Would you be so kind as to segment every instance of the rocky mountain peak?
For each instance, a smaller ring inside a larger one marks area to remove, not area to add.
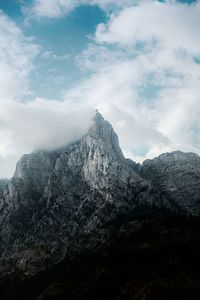
[[[92,126],[90,128],[88,132],[87,136],[91,138],[94,143],[98,143],[96,145],[104,145],[108,150],[109,151],[114,152],[118,157],[119,158],[123,158],[123,154],[119,145],[119,141],[118,137],[113,128],[111,124],[103,118],[103,117],[97,110],[94,118]]]
[[[97,110],[95,116],[94,116],[92,125],[89,130],[89,135],[94,138],[98,138],[106,140],[110,138],[113,133],[113,129],[111,124],[103,118],[103,117]]]
[[[121,149],[120,149],[118,137],[114,131],[110,123],[104,119],[102,115],[97,111],[92,121],[91,127],[89,129],[86,135],[79,140],[67,145],[59,150],[49,151],[40,151],[29,154],[24,154],[17,164],[16,169],[14,176],[16,178],[18,178],[26,182],[30,181],[31,186],[40,186],[44,187],[50,174],[53,169],[59,165],[60,157],[64,156],[61,154],[67,154],[70,159],[70,155],[76,148],[76,153],[80,152],[79,153],[81,158],[81,164],[84,161],[83,156],[88,160],[98,159],[103,158],[107,155],[108,157],[116,160],[124,158]],[[72,160],[72,163],[77,164],[78,160],[76,162]]]

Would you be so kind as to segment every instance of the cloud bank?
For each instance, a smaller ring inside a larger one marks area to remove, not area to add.
[[[95,111],[90,108],[85,108],[70,104],[67,102],[49,101],[41,99],[36,99],[35,101],[23,104],[11,101],[6,101],[1,103],[0,116],[0,141],[1,149],[0,163],[2,163],[0,171],[0,177],[11,176],[15,167],[16,161],[24,153],[41,150],[51,150],[59,148],[79,139],[81,137],[87,132],[93,118]],[[5,170],[7,164],[8,170]],[[5,162],[2,161],[4,157]]]

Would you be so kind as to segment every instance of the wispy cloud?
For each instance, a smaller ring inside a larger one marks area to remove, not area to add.
[[[96,36],[98,42],[114,43],[118,43],[124,46],[132,46],[138,42],[141,42],[149,44],[156,43],[162,48],[168,48],[188,51],[193,54],[199,54],[200,50],[200,39],[198,36],[198,30],[200,23],[200,1],[190,5],[175,2],[173,3],[169,2],[149,1],[141,1],[141,3],[137,5],[123,9],[117,16],[113,16],[107,24],[99,24],[97,29]]]
[[[34,67],[34,59],[39,51],[39,47],[31,38],[25,37],[23,33],[17,25],[8,17],[4,13],[0,11],[0,99],[13,99],[17,97],[22,96],[29,93],[28,82],[28,78],[30,73]]]
[[[23,7],[25,13],[30,17],[35,17],[40,18],[44,17],[53,18],[57,18],[62,17],[68,14],[72,11],[77,7],[81,5],[96,5],[100,7],[101,9],[105,10],[110,9],[114,7],[116,8],[120,8],[126,5],[130,5],[138,1],[128,0],[117,0],[119,1],[113,0],[48,0],[50,1],[42,0],[34,0],[32,5],[31,6],[27,5]]]

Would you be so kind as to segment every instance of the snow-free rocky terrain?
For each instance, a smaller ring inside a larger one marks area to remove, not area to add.
[[[187,268],[198,266],[200,245],[199,217],[200,213],[200,158],[197,154],[177,152],[163,154],[152,160],[147,160],[141,165],[124,157],[119,145],[118,138],[111,125],[97,112],[88,133],[79,140],[58,150],[36,152],[23,156],[17,164],[14,176],[8,182],[4,180],[0,181],[0,299],[7,299],[171,299],[175,296],[187,299],[200,299],[200,275],[198,267],[195,274]]]

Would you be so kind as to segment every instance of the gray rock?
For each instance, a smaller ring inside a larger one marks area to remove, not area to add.
[[[180,151],[175,151],[175,152],[163,154],[156,158],[152,160],[147,160],[143,163],[141,173],[147,179],[151,180],[152,184],[157,187],[162,194],[165,194],[174,207],[176,206],[179,212],[182,212],[186,214],[197,216],[200,214],[200,158],[197,154],[191,153],[184,153]]]

